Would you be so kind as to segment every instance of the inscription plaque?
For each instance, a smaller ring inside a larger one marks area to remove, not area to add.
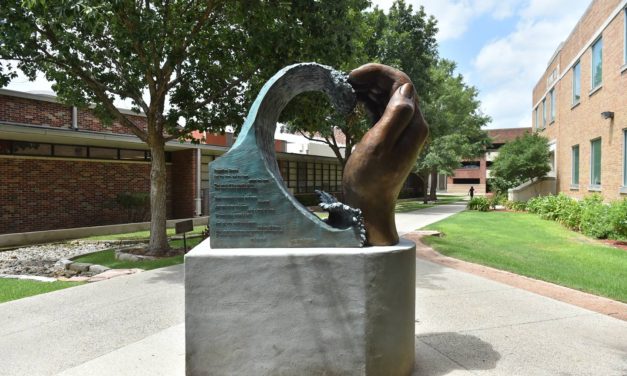
[[[312,63],[305,63],[285,67],[269,80],[263,87],[251,108],[236,142],[226,154],[212,163],[210,169],[210,240],[212,248],[323,247],[359,247],[363,245],[363,240],[357,228],[340,229],[329,226],[297,201],[285,186],[279,171],[274,148],[274,137],[277,120],[282,110],[293,97],[305,91],[321,91],[326,93],[335,107],[344,114],[350,112],[356,103],[355,93],[343,74],[323,65]]]

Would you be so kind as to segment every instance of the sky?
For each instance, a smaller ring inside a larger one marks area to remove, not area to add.
[[[566,39],[592,0],[405,0],[416,8],[422,4],[426,13],[434,16],[438,21],[439,32],[437,36],[440,56],[455,61],[458,66],[458,72],[464,76],[465,82],[478,88],[483,112],[491,117],[492,121],[487,128],[531,127],[532,90],[545,70],[550,59],[561,42]],[[375,4],[386,11],[394,0],[371,0]]]
[[[531,127],[532,90],[546,68],[548,62],[560,43],[565,40],[592,0],[405,0],[415,7],[424,6],[426,13],[435,16],[438,21],[439,32],[437,36],[440,56],[455,61],[458,66],[458,72],[464,76],[466,82],[478,88],[483,112],[491,117],[492,121],[487,128]],[[7,89],[32,92],[51,92],[50,84],[42,77],[31,83],[24,77],[19,77],[8,85]],[[389,9],[394,0],[372,0],[373,4],[385,10]],[[127,103],[115,103],[123,107],[129,107]]]

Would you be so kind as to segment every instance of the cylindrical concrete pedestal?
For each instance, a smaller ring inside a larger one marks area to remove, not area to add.
[[[189,375],[411,375],[414,358],[415,247],[413,243],[403,240],[397,246],[357,248],[211,249],[207,240],[188,253],[185,260],[186,314],[186,370]]]

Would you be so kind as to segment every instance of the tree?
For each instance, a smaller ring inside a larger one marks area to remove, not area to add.
[[[533,181],[543,177],[552,169],[549,164],[550,156],[549,144],[547,138],[536,133],[532,134],[527,133],[511,142],[507,143],[500,148],[498,154],[494,160],[492,166],[491,179],[493,184],[498,192],[505,192],[509,189],[517,186],[528,181]]]
[[[424,115],[430,127],[430,139],[420,155],[416,165],[416,171],[423,180],[423,185],[425,189],[425,203],[428,199],[426,189],[429,176],[432,181],[429,198],[436,200],[436,183],[438,173],[452,174],[454,169],[460,166],[463,159],[475,158],[485,152],[485,148],[489,145],[489,138],[486,132],[480,129],[490,121],[489,117],[480,112],[480,102],[477,98],[478,92],[476,88],[465,84],[462,74],[455,74],[455,63],[449,60],[441,59],[429,70],[433,82],[422,106]]]
[[[420,98],[425,95],[431,82],[428,69],[436,61],[437,51],[437,43],[435,37],[437,30],[435,18],[427,15],[422,6],[416,11],[403,0],[396,0],[387,14],[377,8],[359,16],[355,15],[353,24],[355,28],[356,34],[353,40],[351,53],[341,56],[344,60],[338,60],[334,66],[344,70],[350,70],[369,62],[376,62],[392,66],[406,73],[411,79]],[[309,94],[306,98],[292,103],[292,107],[288,107],[282,118],[288,125],[290,131],[301,134],[307,138],[324,142],[333,150],[340,163],[343,167],[350,156],[353,147],[368,130],[371,124],[364,116],[366,111],[359,105],[355,111],[347,116],[340,116],[331,109],[325,97],[320,95],[316,96]],[[333,130],[338,129],[344,134],[345,142],[344,155]],[[297,111],[292,110],[297,107]]]
[[[222,0],[194,1],[86,0],[78,2],[66,0],[6,0],[0,8],[0,58],[14,61],[0,65],[0,84],[4,85],[16,75],[16,68],[33,80],[38,71],[43,72],[62,102],[78,106],[95,105],[94,112],[105,122],[117,121],[149,146],[151,154],[151,231],[149,254],[163,254],[169,249],[166,234],[166,180],[165,143],[170,140],[184,138],[194,129],[221,131],[228,125],[241,125],[248,106],[261,84],[281,67],[292,62],[315,59],[348,47],[353,33],[349,27],[342,27],[344,18],[353,12],[361,12],[369,3],[365,0],[333,0],[292,2],[251,0],[227,2]],[[121,113],[114,105],[115,98],[131,99],[134,111],[146,114],[146,127],[135,123]]]

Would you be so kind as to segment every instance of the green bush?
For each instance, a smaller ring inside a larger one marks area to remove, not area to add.
[[[619,239],[627,239],[627,197],[625,199],[617,201],[612,202],[609,209],[609,221],[612,228],[612,234],[610,234],[611,237]]]
[[[627,199],[613,202],[609,204],[604,203],[601,195],[595,194],[586,197],[580,202],[561,193],[556,196],[551,195],[533,198],[527,202],[527,210],[531,213],[538,214],[541,218],[557,221],[574,230],[580,231],[585,235],[601,239],[610,238],[622,239],[627,238]]]
[[[580,224],[581,232],[585,235],[601,239],[605,239],[613,232],[609,214],[610,206],[603,203],[602,197],[596,193],[587,197],[582,200],[581,225]]]
[[[484,211],[485,212],[489,211],[490,207],[490,200],[489,200],[485,197],[473,197],[475,198],[471,199],[467,205],[467,208],[470,210]]]
[[[150,217],[150,194],[146,192],[125,192],[117,195],[116,202],[127,211],[128,222],[134,222],[147,221]]]
[[[502,193],[498,193],[489,198],[490,206],[492,209],[496,209],[497,204],[498,205],[504,205],[507,200],[507,196],[506,195]]]
[[[523,201],[509,201],[509,200],[504,203],[504,206],[509,210],[519,211],[523,211],[527,210],[527,203]]]

